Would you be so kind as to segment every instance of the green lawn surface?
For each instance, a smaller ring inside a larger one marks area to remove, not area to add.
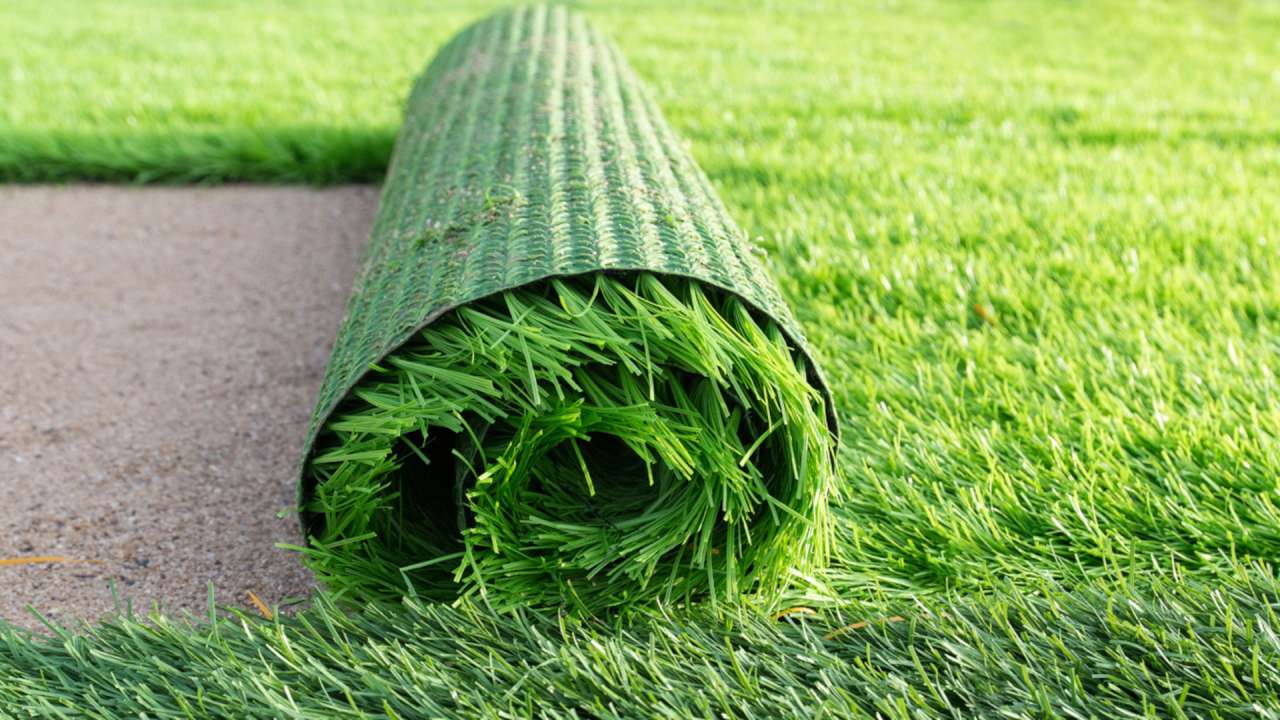
[[[983,691],[946,693],[928,683],[967,657],[1008,670],[985,688],[1027,688],[1008,696],[1011,716],[1192,716],[1220,706],[1220,716],[1280,716],[1280,625],[1273,563],[1280,554],[1280,3],[974,2],[575,2],[620,45],[747,233],[758,242],[822,361],[840,412],[845,495],[836,506],[841,545],[830,571],[799,583],[794,600],[828,618],[908,618],[912,635],[880,644],[840,635],[833,660],[814,653],[815,669],[757,686],[770,697],[840,689],[870,713],[889,695],[934,698],[899,707],[981,713]],[[475,3],[329,2],[0,2],[0,181],[374,181],[383,172],[410,83],[442,41],[492,7]],[[689,663],[723,679],[744,671],[719,651],[738,637],[726,628],[713,654],[656,642],[646,634],[610,636],[605,645],[655,669]],[[624,715],[625,674],[600,659],[598,694],[546,695],[596,716]],[[998,618],[1030,603],[1020,622],[1043,629],[1044,646],[961,631],[946,618]],[[1090,611],[1177,606],[1121,640],[1088,629]],[[251,649],[217,681],[250,687],[287,650],[263,647],[258,665]],[[1099,676],[1133,689],[1122,703],[1073,701],[1054,688],[1091,688]],[[587,672],[562,649],[529,640],[529,668],[544,660],[565,673]],[[522,714],[522,691],[493,687],[485,712]],[[35,662],[0,666],[0,687],[27,698],[20,676]],[[13,640],[36,657],[80,643]],[[359,683],[408,683],[391,662]],[[77,675],[66,686],[111,688],[110,682]],[[136,679],[164,697],[161,672]],[[436,637],[432,653],[472,652]],[[343,664],[336,650],[306,668]],[[360,632],[342,631],[343,641],[364,648]],[[653,692],[696,692],[692,681]],[[1061,602],[1063,625],[1043,622]],[[786,642],[838,642],[791,634]],[[760,642],[757,658],[784,651]],[[597,652],[576,635],[574,652]]]

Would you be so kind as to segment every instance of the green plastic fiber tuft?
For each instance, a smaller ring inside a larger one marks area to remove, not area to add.
[[[833,456],[836,428],[832,402],[797,324],[747,241],[619,52],[581,17],[560,8],[535,7],[503,12],[467,28],[442,49],[412,89],[364,260],[326,372],[306,441],[299,487],[308,563],[331,590],[358,602],[419,595],[442,599],[478,594],[495,605],[557,605],[593,612],[651,601],[731,600],[749,592],[771,599],[826,562],[831,529],[826,505],[838,488]]]

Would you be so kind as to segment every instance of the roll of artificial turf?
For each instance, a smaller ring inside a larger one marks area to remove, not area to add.
[[[444,47],[412,88],[363,263],[328,365],[305,446],[299,489],[308,564],[332,592],[360,602],[414,595],[442,599],[478,595],[494,606],[533,605],[597,611],[654,601],[727,600],[749,593],[773,597],[827,561],[832,530],[827,505],[835,491],[834,411],[800,329],[749,244],[618,51],[580,17],[555,7],[503,11],[466,29]]]

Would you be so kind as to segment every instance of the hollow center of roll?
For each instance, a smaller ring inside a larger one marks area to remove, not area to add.
[[[459,532],[468,524],[460,506],[460,493],[456,483],[446,481],[455,471],[457,460],[454,454],[458,446],[458,434],[444,429],[435,429],[424,438],[421,431],[414,431],[401,437],[395,449],[399,469],[390,476],[391,490],[398,494],[400,515],[413,525],[411,532],[426,539],[443,549],[455,549],[460,546]]]
[[[621,438],[613,434],[597,433],[583,440],[561,442],[549,450],[542,463],[536,465],[531,490],[550,499],[577,504],[582,510],[571,515],[574,520],[620,531],[619,523],[636,516],[658,498],[657,478],[668,471],[659,461],[647,463]]]

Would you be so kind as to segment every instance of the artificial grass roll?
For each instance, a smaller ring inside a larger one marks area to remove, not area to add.
[[[618,52],[580,17],[560,9],[526,8],[498,14],[465,30],[442,49],[412,90],[366,255],[328,366],[308,436],[299,486],[309,565],[333,592],[359,602],[411,595],[443,599],[478,594],[493,605],[557,605],[595,611],[652,601],[728,600],[749,592],[772,598],[825,562],[829,551],[828,501],[835,492],[834,411],[799,328],[746,241]]]

